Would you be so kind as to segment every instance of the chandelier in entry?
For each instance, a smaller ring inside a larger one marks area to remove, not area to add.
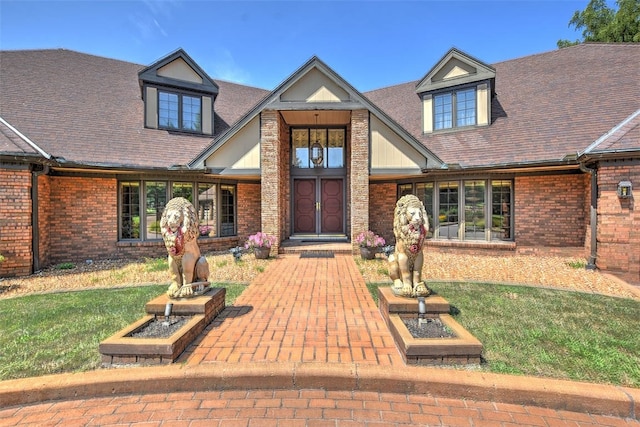
[[[318,119],[318,115],[316,112],[315,117],[316,126],[315,133],[315,142],[312,144],[310,152],[310,158],[314,165],[318,167],[322,166],[323,162],[323,151],[324,151],[323,147],[319,141],[317,136],[318,128],[317,130]]]

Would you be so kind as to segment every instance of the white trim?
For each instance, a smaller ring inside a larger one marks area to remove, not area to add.
[[[0,122],[9,128],[13,132],[21,139],[37,151],[48,160],[52,160],[52,156],[44,151],[40,147],[19,131],[0,116]]]

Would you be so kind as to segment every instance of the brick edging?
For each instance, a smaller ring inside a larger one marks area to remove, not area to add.
[[[543,407],[551,409],[638,419],[640,414],[635,408],[635,402],[640,400],[640,389],[635,389],[608,385],[447,369],[409,366],[398,369],[373,365],[308,363],[263,363],[241,364],[212,363],[193,366],[176,365],[156,367],[140,367],[98,370],[84,373],[64,374],[5,381],[0,382],[0,400],[5,407],[57,400],[85,399],[117,395],[214,390],[263,389],[321,389],[423,394],[442,397]]]

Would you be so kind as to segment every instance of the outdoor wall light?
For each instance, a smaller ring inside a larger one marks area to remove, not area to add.
[[[617,192],[617,194],[619,198],[629,198],[631,197],[632,189],[632,183],[629,181],[622,181],[618,183]]]

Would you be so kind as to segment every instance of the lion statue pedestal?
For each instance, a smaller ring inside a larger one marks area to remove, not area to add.
[[[168,252],[168,260],[172,281],[166,294],[171,298],[181,298],[193,296],[194,292],[193,283],[199,283],[199,289],[204,281],[208,287],[209,269],[208,263],[205,257],[201,255],[197,242],[197,238],[199,234],[197,214],[193,205],[186,198],[178,197],[168,201],[163,212],[160,223],[163,239]]]
[[[425,208],[421,201],[414,195],[405,195],[397,201],[394,213],[394,223],[393,227],[396,240],[395,251],[388,257],[389,265],[389,274],[393,282],[392,290],[395,295],[406,297],[422,297],[430,295],[430,291],[422,280],[421,275],[424,258],[422,250],[429,225]]]

